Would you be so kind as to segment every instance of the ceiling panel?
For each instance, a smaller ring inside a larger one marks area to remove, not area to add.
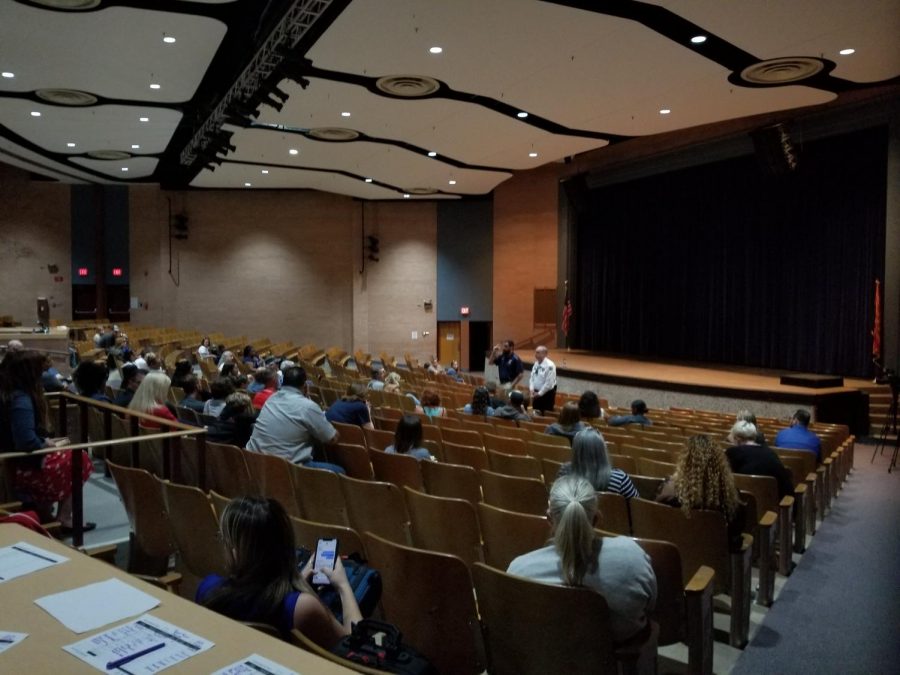
[[[106,179],[81,171],[74,167],[54,161],[40,154],[25,148],[0,136],[0,160],[13,165],[18,166],[30,172],[39,173],[63,182],[72,183],[90,182],[105,183],[111,182]]]
[[[131,179],[148,177],[153,174],[158,162],[157,158],[147,157],[133,157],[128,159],[111,161],[107,160],[99,160],[86,157],[71,157],[72,162],[117,179]]]

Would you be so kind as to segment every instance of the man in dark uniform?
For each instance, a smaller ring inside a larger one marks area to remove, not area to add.
[[[514,353],[514,344],[512,340],[507,340],[502,343],[502,349],[500,343],[494,346],[490,359],[490,363],[498,366],[500,383],[507,389],[511,389],[515,387],[523,376],[524,370],[523,364],[519,356]]]

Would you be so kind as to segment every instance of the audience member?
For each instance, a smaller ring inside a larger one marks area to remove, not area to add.
[[[731,470],[728,465],[725,455],[707,435],[695,435],[688,439],[676,465],[675,473],[660,488],[656,501],[681,509],[687,514],[696,509],[705,509],[721,512],[727,521],[729,541],[732,549],[739,549],[746,516],[744,506],[740,501]]]
[[[251,380],[247,388],[247,392],[252,395],[254,395],[266,388],[268,382],[269,382],[272,371],[271,369],[265,366],[260,366],[254,370],[251,376]]]
[[[579,414],[582,420],[589,423],[594,420],[598,420],[602,418],[602,413],[599,398],[595,392],[590,390],[585,390],[581,396],[578,403]]]
[[[522,378],[524,374],[524,367],[520,357],[514,351],[514,342],[511,340],[507,340],[500,344],[495,345],[488,361],[492,364],[497,365],[501,385],[509,389],[514,388]]]
[[[211,424],[207,426],[209,439],[217,442],[230,444],[242,448],[246,446],[252,434],[255,422],[257,418],[257,412],[252,405],[250,396],[244,391],[234,391],[226,397],[225,405],[217,419]]]
[[[447,410],[441,404],[441,398],[437,391],[430,389],[424,389],[420,404],[417,408],[417,412],[425,413],[429,418],[442,417],[447,417]]]
[[[521,391],[515,390],[509,391],[508,403],[505,404],[494,410],[493,416],[499,418],[530,422],[531,418],[525,410],[524,405],[525,400],[524,395]]]
[[[726,455],[733,473],[741,474],[770,476],[776,479],[778,485],[779,499],[794,492],[791,472],[785,467],[776,453],[768,447],[759,444],[757,428],[752,424],[746,421],[738,421],[733,426],[729,435],[728,440],[734,445],[726,450]]]
[[[0,450],[28,453],[55,446],[54,440],[50,438],[48,405],[40,382],[46,356],[36,351],[18,350],[7,354],[0,366]],[[53,504],[58,503],[56,517],[65,530],[72,531],[72,454],[68,452],[54,452],[10,461],[7,465],[12,475],[12,485],[17,497],[34,506],[43,521],[53,520]],[[92,470],[92,464],[86,451],[80,451],[82,455],[82,482],[86,481]],[[84,523],[84,530],[94,529],[95,523]]]
[[[776,447],[801,450],[815,453],[817,462],[821,462],[821,442],[817,435],[809,430],[810,415],[806,410],[798,409],[792,417],[790,427],[783,429],[776,434],[775,443]]]
[[[639,424],[643,426],[648,426],[652,425],[652,421],[646,416],[648,409],[644,401],[640,399],[632,401],[631,408],[631,415],[615,416],[609,418],[607,423],[611,426],[622,426],[630,424]]]
[[[204,336],[197,350],[197,355],[202,358],[213,357],[210,338],[208,336]]]
[[[340,557],[336,557],[334,569],[313,570],[313,557],[300,573],[297,568],[296,543],[288,514],[276,500],[257,497],[244,497],[230,501],[221,515],[220,526],[227,558],[227,576],[210,575],[203,579],[196,593],[196,600],[208,608],[237,620],[261,622],[275,626],[286,640],[295,628],[324,649],[332,649],[362,617],[352,589],[347,579]],[[313,571],[321,571],[340,596],[344,624],[339,623],[321,601],[308,581]]]
[[[569,475],[579,476],[589,481],[596,491],[604,491],[619,494],[628,499],[639,496],[628,474],[622,470],[613,468],[608,453],[608,449],[604,438],[595,428],[588,427],[576,434],[573,440],[572,461],[561,465],[556,479]]]
[[[220,377],[210,382],[210,398],[204,403],[203,414],[218,418],[226,405],[226,400],[229,395],[235,391],[233,382],[228,377]]]
[[[585,429],[585,425],[580,419],[580,415],[578,405],[572,401],[567,401],[562,408],[558,420],[546,427],[544,433],[551,435],[563,436],[569,439],[570,444],[577,433]]]
[[[97,361],[83,361],[76,369],[73,374],[73,379],[78,392],[82,396],[101,402],[112,403],[112,400],[105,394],[105,388],[108,377],[108,370],[105,364]]]
[[[649,613],[656,603],[657,582],[648,556],[638,544],[628,537],[601,537],[593,530],[599,517],[595,488],[586,480],[576,476],[568,476],[555,481],[550,492],[548,514],[553,530],[553,539],[550,545],[518,557],[509,564],[508,572],[544,583],[588,588],[601,594],[609,607],[610,626],[614,642],[622,642],[646,629]]]
[[[264,365],[255,348],[251,345],[246,345],[243,350],[242,357],[242,362],[254,368],[258,368]]]
[[[307,377],[306,371],[301,366],[286,369],[282,388],[267,400],[256,421],[252,435],[246,446],[248,450],[276,455],[294,463],[313,468],[321,468],[345,474],[342,468],[334,464],[313,460],[313,451],[317,444],[337,443],[339,433],[328,421],[318,405],[305,396]]]
[[[255,377],[257,382],[262,379],[263,388],[255,393],[252,400],[253,407],[261,410],[267,401],[278,389],[279,371],[267,368],[258,369]]]
[[[368,389],[379,390],[384,390],[385,384],[386,370],[382,367],[373,367],[371,370],[371,379],[368,385]]]
[[[464,406],[463,412],[467,414],[484,417],[493,416],[495,412],[494,408],[490,405],[490,395],[487,387],[479,386],[473,392],[472,401]]]
[[[390,372],[385,378],[383,388],[384,391],[390,393],[402,393],[402,380],[400,374],[396,372]],[[376,387],[368,387],[372,389]]]
[[[127,408],[136,412],[145,413],[156,417],[175,422],[177,418],[173,410],[167,403],[168,394],[171,382],[169,377],[163,372],[151,371],[144,377]],[[156,429],[161,428],[161,423],[152,420],[140,419],[140,426],[145,428]]]
[[[193,368],[191,362],[187,359],[177,359],[171,381],[171,386],[178,387],[183,389],[183,382],[193,375]]]
[[[545,346],[538,346],[535,351],[535,362],[531,370],[529,387],[532,398],[532,408],[541,413],[554,410],[557,388],[556,365],[547,357],[548,351]]]
[[[446,374],[454,379],[458,382],[462,382],[461,371],[459,363],[457,360],[451,360],[450,364],[446,370]]]
[[[236,360],[235,356],[233,352],[229,350],[223,350],[219,359],[217,365],[219,371],[224,374],[222,369],[228,364],[235,364]]]
[[[66,386],[63,377],[53,365],[52,359],[46,355],[44,363],[44,369],[42,373],[41,382],[43,388],[45,392],[57,392],[65,390]]]
[[[745,421],[751,423],[757,430],[756,443],[761,446],[766,446],[767,442],[764,434],[759,427],[755,414],[749,410],[743,409],[736,414],[736,421]]]
[[[445,370],[438,360],[436,356],[433,356],[430,361],[425,367],[426,371],[430,373],[435,375],[444,374]]]
[[[7,344],[6,353],[8,355],[12,353],[24,351],[25,350],[24,343],[17,339],[10,339]]]
[[[202,413],[205,407],[205,403],[202,398],[202,393],[197,376],[193,374],[183,380],[181,385],[185,395],[183,399],[179,402],[180,406],[193,410],[198,413]]]
[[[410,455],[419,461],[435,459],[426,448],[421,447],[423,431],[421,421],[418,416],[406,414],[399,420],[395,433],[394,443],[386,448],[384,452]]]
[[[504,406],[507,402],[505,395],[506,390],[499,391],[500,388],[497,382],[493,380],[487,380],[483,386],[488,390],[490,397],[490,406],[496,409]]]
[[[368,388],[364,383],[354,382],[349,385],[346,394],[333,404],[326,412],[326,418],[332,423],[336,422],[354,425],[370,429],[374,428],[371,418],[370,408],[367,399]]]
[[[114,404],[121,407],[128,407],[133,397],[135,392],[143,380],[146,372],[141,370],[134,364],[125,364],[122,368],[122,381],[118,392],[114,400]]]

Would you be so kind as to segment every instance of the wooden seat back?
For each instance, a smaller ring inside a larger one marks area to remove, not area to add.
[[[398,627],[408,643],[413,645],[442,673],[457,673],[461,675],[475,675],[484,671],[483,648],[471,577],[465,563],[455,556],[399,545],[377,536],[366,534],[364,539],[370,565],[380,571],[383,584],[382,604],[385,619]]]
[[[268,454],[250,451],[246,451],[244,457],[256,488],[255,493],[273,499],[280,502],[289,516],[302,517],[302,512],[298,504],[290,477],[288,462],[283,458]]]
[[[547,445],[555,445],[567,448],[571,448],[571,442],[567,437],[558,435],[549,434],[542,432],[533,432],[532,438],[535,442]]]
[[[489,468],[489,461],[486,452],[482,447],[459,445],[445,440],[442,444],[445,462],[453,464],[459,464],[470,466],[476,470],[480,470]]]
[[[483,540],[485,563],[500,570],[506,570],[514,558],[547,545],[551,536],[551,527],[548,519],[544,516],[525,514],[503,509],[480,502],[477,507]]]
[[[356,425],[349,424],[338,422],[333,422],[332,425],[339,433],[339,442],[367,446],[367,442],[366,437],[362,428]]]
[[[676,465],[672,463],[658,461],[639,456],[635,460],[637,472],[641,475],[665,479],[673,475],[675,471]]]
[[[544,483],[536,479],[509,476],[486,470],[481,470],[481,480],[485,503],[516,512],[538,515],[546,514],[548,503],[548,492]]]
[[[419,460],[412,456],[395,453],[386,453],[380,450],[370,449],[369,456],[376,480],[388,482],[401,488],[408,487],[420,491],[425,491]]]
[[[351,528],[360,533],[371,533],[397,543],[406,545],[411,544],[409,517],[404,498],[400,488],[391,483],[376,481],[363,481],[339,475],[340,488],[344,496]]]
[[[540,461],[534,457],[515,454],[510,454],[488,450],[487,453],[489,459],[490,469],[495,472],[511,476],[516,476],[528,478],[534,478],[543,481],[542,467]]]
[[[468,565],[483,560],[481,535],[475,509],[467,500],[433,496],[405,487],[404,492],[410,517],[412,542],[414,546],[425,550],[441,552],[456,556]]]
[[[336,538],[338,542],[338,550],[340,555],[351,555],[356,552],[362,559],[366,559],[366,552],[360,535],[354,530],[350,528],[331,524],[322,523],[291,517],[291,523],[297,545],[305,548],[310,551],[315,552],[318,538]]]
[[[172,534],[178,548],[181,560],[191,574],[201,579],[210,574],[224,575],[227,568],[225,550],[220,534],[218,521],[208,496],[197,488],[161,481]]]
[[[527,455],[527,445],[526,441],[516,438],[490,433],[485,433],[482,435],[485,449],[500,452],[507,454],[523,455]]]
[[[383,450],[394,443],[394,433],[391,431],[375,429],[371,429],[365,428],[363,432],[365,436],[368,447],[379,450]]]
[[[618,673],[614,655],[607,604],[601,595],[588,589],[551,585],[508,574],[477,562],[473,568],[473,576],[489,659],[488,671],[493,675],[534,675],[552,673],[581,674]]]
[[[442,439],[444,444],[451,443],[451,444],[482,448],[484,447],[482,436],[480,432],[467,429],[454,429],[441,427],[441,433]]]
[[[236,497],[254,493],[253,482],[245,458],[245,451],[233,445],[206,442],[207,487],[229,497]]]
[[[532,456],[541,460],[546,459],[561,463],[569,462],[572,458],[572,451],[570,446],[540,443],[536,441],[529,441],[527,448],[527,454]]]
[[[619,469],[630,475],[637,472],[637,467],[634,458],[624,455],[609,454],[608,456],[612,467]]]
[[[482,500],[482,495],[480,479],[477,471],[470,466],[439,462],[424,462],[420,468],[423,475],[423,480],[427,493],[436,496],[463,499],[475,506]]]
[[[665,481],[665,479],[651,476],[645,476],[638,474],[631,474],[630,478],[633,484],[638,491],[641,498],[652,501],[656,496],[660,487]]]
[[[341,442],[327,447],[327,453],[330,460],[344,468],[348,476],[362,480],[371,480],[374,475],[367,448],[363,446]]]
[[[599,518],[598,527],[606,531],[627,536],[632,534],[628,501],[620,494],[608,492],[598,492],[598,499]]]
[[[305,519],[317,522],[345,526],[349,524],[346,504],[337,474],[327,470],[304,467],[299,465],[289,464],[289,471],[296,499]]]

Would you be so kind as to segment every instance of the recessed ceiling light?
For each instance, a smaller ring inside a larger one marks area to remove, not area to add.
[[[246,187],[250,187],[253,185],[249,182],[245,182],[244,185]]]
[[[149,118],[147,117],[140,117],[139,120],[141,122],[149,122]]]
[[[41,116],[41,112],[37,111],[32,111],[31,110],[30,115],[34,117],[39,117]]]
[[[265,169],[263,169],[262,168],[261,173],[265,175],[269,174],[269,170]]]
[[[288,150],[290,155],[295,155],[299,154],[299,150],[292,148]]]
[[[855,53],[855,49],[851,48],[847,48],[839,51],[839,54],[844,55],[850,55],[854,53]],[[5,73],[4,76],[6,75]]]
[[[140,149],[140,145],[138,144],[132,144],[131,147],[133,149]]]
[[[526,112],[522,111],[517,113],[517,117],[522,119],[527,118],[529,114]]]
[[[130,169],[127,167],[121,167],[121,171],[124,172],[126,172]]]
[[[538,157],[538,153],[536,152],[530,152],[528,156],[532,158],[534,158]]]
[[[373,179],[371,178],[366,178],[365,181],[367,183],[372,183],[373,181]]]
[[[443,51],[442,47],[438,46],[434,46],[429,49],[429,53],[435,54],[439,54]]]
[[[457,181],[455,180],[449,180],[448,183],[450,185],[456,185],[457,183]]]
[[[76,147],[76,143],[72,142],[68,142],[67,145],[67,147],[72,148]]]
[[[176,38],[172,36],[166,36],[162,39],[164,43],[171,44],[176,42]]]
[[[341,116],[344,117],[350,117],[352,113],[348,112],[341,112]]]
[[[1,73],[0,74],[4,78],[10,79],[15,77],[14,73],[7,71],[5,71]]]
[[[408,199],[410,198],[410,194],[404,194],[403,197],[404,199]]]
[[[704,35],[698,35],[691,38],[691,42],[695,44],[700,44],[704,43],[707,39],[708,38]]]
[[[161,88],[161,85],[157,83],[152,83],[148,86],[152,89],[157,90]]]
[[[437,152],[435,151],[430,151],[426,154],[428,154],[428,157],[435,157],[437,156]]]
[[[659,110],[659,114],[663,115],[667,115],[671,113],[671,110],[666,108],[664,108]]]

